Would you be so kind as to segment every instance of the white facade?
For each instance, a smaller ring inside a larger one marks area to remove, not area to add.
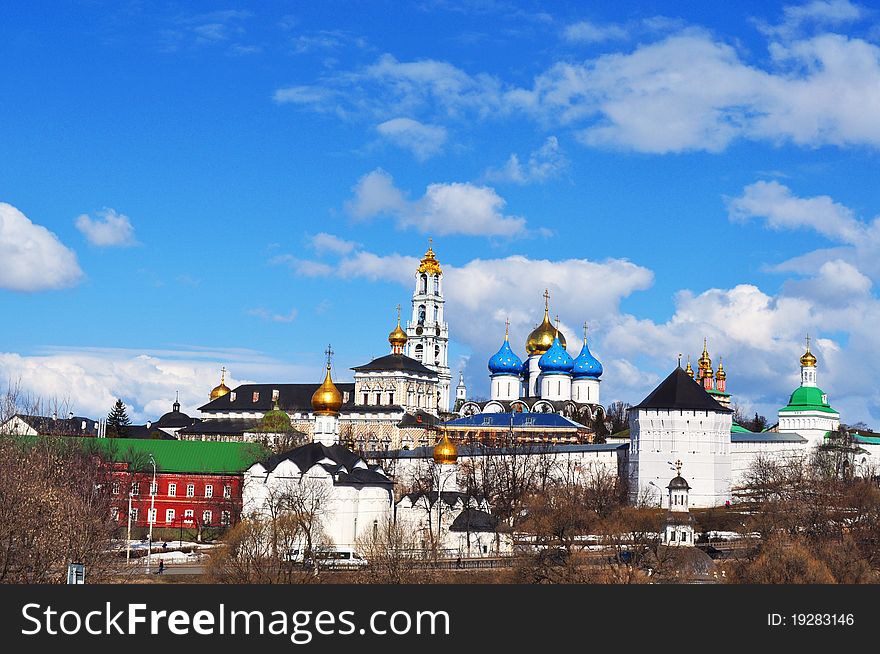
[[[579,403],[600,404],[600,380],[593,378],[576,378],[572,380],[571,389],[571,400]]]
[[[521,391],[522,384],[518,376],[506,374],[491,375],[490,382],[490,399],[496,401],[510,401],[519,399]]]
[[[707,507],[721,505],[730,499],[731,473],[731,414],[706,410],[650,409],[635,409],[630,411],[630,442],[629,459],[631,500],[636,501],[644,497],[663,506],[669,504],[663,489],[670,476],[675,461],[680,460],[687,469],[691,485],[690,506]]]
[[[243,516],[267,516],[271,514],[270,504],[285,495],[298,495],[321,505],[315,515],[322,534],[321,542],[313,545],[328,545],[356,548],[359,540],[369,537],[384,521],[392,515],[393,499],[390,485],[348,484],[339,484],[339,474],[332,474],[320,464],[337,465],[332,459],[326,459],[306,470],[301,470],[291,459],[285,459],[269,472],[261,463],[255,464],[244,473],[243,504]],[[367,468],[366,464],[361,460],[355,467]]]
[[[439,388],[437,379],[429,375],[403,370],[390,370],[386,371],[355,371],[354,406],[401,406],[406,411],[413,412],[419,410],[436,413],[438,409],[438,398]]]

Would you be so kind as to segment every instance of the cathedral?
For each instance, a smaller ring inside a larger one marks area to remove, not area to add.
[[[575,359],[568,353],[566,339],[558,326],[558,317],[554,326],[549,319],[549,291],[545,290],[544,297],[545,303],[543,320],[529,335],[525,343],[526,357],[524,362],[512,349],[509,339],[509,320],[506,327],[504,340],[498,351],[488,361],[490,380],[490,400],[483,402],[463,402],[459,413],[466,417],[481,413],[558,413],[587,426],[597,419],[604,419],[605,411],[600,402],[600,385],[603,368],[588,346],[585,323],[582,347]]]

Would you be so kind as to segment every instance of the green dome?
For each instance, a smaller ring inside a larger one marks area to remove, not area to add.
[[[825,401],[823,401],[824,392],[819,387],[809,387],[803,386],[796,389],[791,396],[788,405],[780,411],[820,411],[828,413],[838,413]]]

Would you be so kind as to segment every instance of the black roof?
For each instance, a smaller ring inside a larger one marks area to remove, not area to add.
[[[289,413],[301,412],[308,412],[312,410],[311,403],[312,396],[321,383],[298,383],[296,384],[246,384],[238,386],[231,392],[226,394],[199,407],[200,411],[253,411],[266,412],[274,409],[274,402],[272,396],[274,390],[279,391],[278,404],[280,409]],[[348,383],[335,383],[340,392],[348,394],[348,400],[342,407],[353,405],[354,383]],[[258,400],[253,401],[255,392]]]
[[[179,430],[178,435],[220,434],[239,435],[245,432],[255,430],[261,423],[261,419],[251,418],[208,418],[183,428]]]
[[[77,416],[65,418],[59,418],[48,416],[39,416],[20,414],[15,414],[41,435],[81,436],[86,435],[93,436],[97,434],[97,421],[88,418]]]
[[[440,498],[444,504],[453,507],[460,501],[466,506],[471,496],[466,493],[458,491],[444,491],[440,494]],[[424,492],[414,492],[403,495],[410,500],[412,504],[416,504],[423,497],[427,500],[428,506],[432,506],[436,503],[439,493],[435,490]]]
[[[419,409],[413,414],[409,413],[405,413],[402,418],[398,423],[398,428],[409,427],[429,427],[437,424],[441,421],[437,416]]]
[[[377,358],[364,365],[351,368],[355,371],[404,371],[437,377],[438,373],[428,368],[418,361],[403,354],[389,354],[384,356]]]
[[[357,466],[365,461],[356,453],[340,445],[326,446],[320,443],[310,443],[280,454],[276,454],[261,462],[266,471],[273,471],[282,461],[291,460],[303,472],[307,471],[319,464],[326,470],[336,477],[335,485],[385,485],[390,486],[394,483],[385,475],[378,471],[379,465],[370,465],[365,468]],[[319,463],[328,459],[333,463]]]
[[[189,426],[198,420],[193,418],[179,411],[175,411],[169,412],[161,416],[157,422],[152,425],[159,427],[172,428]]]
[[[498,519],[482,510],[469,508],[463,510],[455,519],[449,527],[449,531],[454,532],[495,532],[498,524]]]
[[[682,476],[678,475],[669,482],[667,489],[674,490],[682,489],[687,490],[691,489],[688,483]]]
[[[631,409],[664,409],[701,410],[728,413],[732,410],[721,405],[681,368],[677,367],[639,404]]]

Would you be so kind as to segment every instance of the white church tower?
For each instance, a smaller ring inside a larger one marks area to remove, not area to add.
[[[412,318],[407,324],[406,355],[420,362],[430,369],[438,373],[438,394],[437,403],[438,411],[447,412],[450,408],[450,397],[451,375],[448,365],[448,326],[444,319],[444,306],[445,302],[442,291],[442,269],[432,249],[429,238],[429,247],[416,272],[416,284],[412,299]]]
[[[817,384],[817,359],[810,349],[810,338],[806,336],[806,352],[800,357],[801,377],[800,386],[793,392],[787,405],[778,411],[778,432],[795,432],[807,440],[811,446],[821,445],[825,442],[826,434],[838,430],[840,422],[839,413],[829,405],[827,394]]]
[[[690,487],[688,483],[681,475],[682,461],[677,459],[675,463],[676,471],[676,476],[667,484],[669,513],[665,522],[663,537],[664,544],[668,546],[694,546],[694,533],[693,520],[689,513],[689,493]]]

